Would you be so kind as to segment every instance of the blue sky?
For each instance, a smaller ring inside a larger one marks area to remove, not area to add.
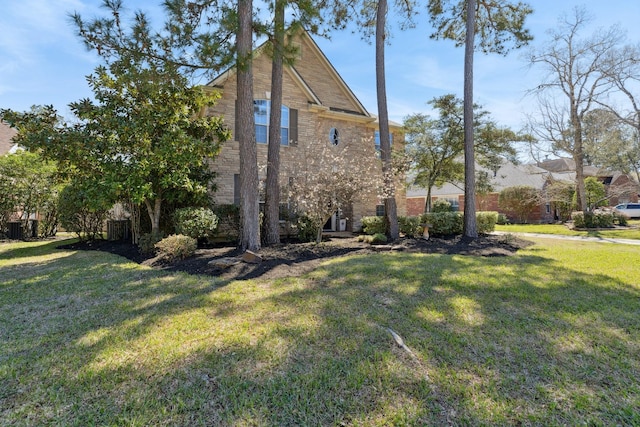
[[[100,57],[86,50],[75,33],[67,15],[75,10],[87,18],[104,14],[100,0],[0,0],[0,107],[23,111],[34,105],[52,104],[64,115],[69,115],[67,104],[91,95],[84,78],[100,63]],[[450,92],[462,97],[463,77],[463,48],[456,48],[450,41],[433,41],[429,39],[430,29],[426,11],[422,10],[416,28],[402,32],[396,27],[386,51],[387,88],[390,118],[400,123],[406,115],[419,112],[430,113],[427,100]],[[518,129],[525,123],[524,113],[534,113],[534,98],[524,95],[541,81],[540,71],[528,68],[519,51],[513,51],[507,56],[475,54],[475,101],[491,112],[499,124]],[[535,11],[526,23],[534,37],[534,46],[547,41],[546,31],[555,26],[561,13],[570,11],[576,5],[583,5],[595,17],[593,28],[617,25],[626,30],[630,42],[640,42],[640,2],[636,0],[529,0]],[[346,31],[333,33],[331,40],[316,38],[318,44],[356,95],[371,113],[377,114],[375,87],[374,48],[355,34]],[[141,9],[161,20],[160,0],[124,0],[124,5],[133,10]]]

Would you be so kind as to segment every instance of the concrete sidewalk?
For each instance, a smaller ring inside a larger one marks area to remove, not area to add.
[[[579,241],[592,242],[621,244],[636,245],[640,246],[640,240],[634,239],[625,239],[603,238],[599,237],[577,236],[571,236],[551,234],[536,233],[514,232],[495,231],[491,234],[500,235],[506,235],[510,234],[515,236],[540,238],[555,239]]]

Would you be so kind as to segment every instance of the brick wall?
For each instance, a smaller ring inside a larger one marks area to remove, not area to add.
[[[287,146],[281,146],[280,183],[285,184],[290,178],[313,172],[314,168],[327,168],[332,166],[315,161],[326,157],[327,153],[355,160],[366,167],[371,175],[381,181],[381,164],[376,155],[374,144],[374,134],[376,127],[371,118],[363,116],[327,112],[312,106],[300,83],[289,73],[285,72],[283,78],[283,104],[292,109],[298,110],[298,142]],[[302,43],[302,54],[295,67],[315,93],[322,94],[323,106],[352,110],[358,108],[346,95],[340,86],[333,80],[324,62],[316,59],[310,44]],[[234,175],[239,173],[239,142],[231,140],[223,145],[220,155],[210,163],[217,176],[215,181],[217,189],[213,196],[216,203],[225,204],[234,202]],[[233,73],[226,81],[222,90],[222,97],[216,105],[208,110],[208,114],[223,116],[226,124],[232,131],[235,118],[236,81]],[[267,55],[258,55],[253,64],[255,99],[267,99],[270,91],[271,61]],[[357,230],[361,227],[360,218],[364,216],[375,215],[375,206],[379,203],[377,195],[373,194],[353,204],[352,215],[347,224],[349,229]],[[266,176],[267,144],[257,144],[260,180]],[[406,215],[406,200],[403,182],[399,179],[396,197],[399,215]],[[331,128],[339,129],[340,143],[336,146],[330,145],[329,136]],[[394,149],[403,149],[404,137],[401,132],[394,132]]]

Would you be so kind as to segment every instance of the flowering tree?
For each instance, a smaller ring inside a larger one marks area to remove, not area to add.
[[[360,157],[344,155],[343,148],[323,145],[320,152],[302,156],[307,162],[300,164],[300,169],[283,192],[287,194],[296,212],[307,217],[317,231],[316,242],[320,243],[322,239],[322,227],[336,211],[348,209],[355,202],[359,200],[365,200],[377,194],[383,195],[381,168],[379,163],[371,153],[371,163]]]

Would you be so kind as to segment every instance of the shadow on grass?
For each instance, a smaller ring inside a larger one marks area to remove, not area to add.
[[[81,253],[19,271],[11,270],[11,279],[0,269],[1,328],[0,393],[1,422],[82,424],[269,425],[343,425],[634,424],[640,388],[636,374],[638,367],[640,293],[605,275],[578,273],[531,252],[527,255],[504,258],[483,258],[442,255],[383,254],[343,258],[324,265],[302,279],[291,278],[267,282],[220,282],[212,278],[154,271],[103,253]],[[398,332],[417,357],[397,347],[387,329]]]

